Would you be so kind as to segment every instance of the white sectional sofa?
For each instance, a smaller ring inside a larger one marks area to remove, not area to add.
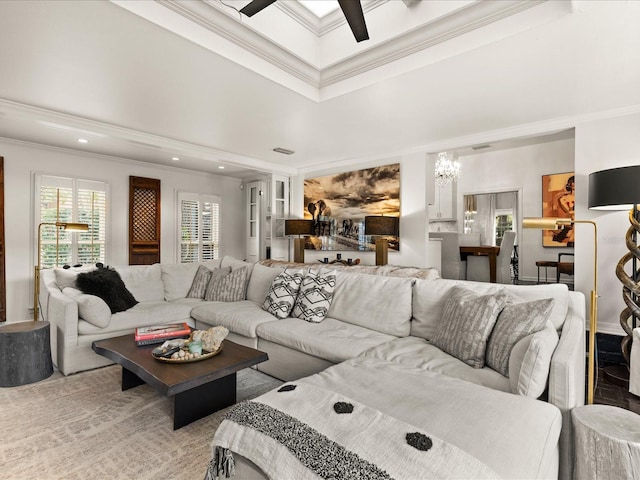
[[[257,368],[279,379],[337,391],[410,423],[412,410],[418,420],[412,423],[433,429],[435,435],[472,454],[500,476],[511,478],[571,478],[573,455],[570,409],[584,403],[585,345],[585,304],[583,294],[568,291],[565,285],[514,286],[439,279],[431,269],[393,269],[382,267],[346,267],[337,269],[334,295],[326,319],[316,324],[293,317],[278,319],[261,308],[273,279],[287,266],[302,267],[274,262],[250,264],[225,256],[221,261],[209,263],[208,267],[250,268],[245,300],[234,302],[210,302],[186,297],[199,265],[193,264],[116,267],[128,289],[140,303],[128,311],[114,314],[106,327],[99,328],[80,317],[78,302],[59,289],[54,271],[42,271],[41,307],[51,325],[54,362],[63,373],[68,374],[110,363],[90,349],[94,340],[133,332],[134,327],[165,322],[186,321],[200,330],[221,324],[231,331],[227,339],[265,351],[270,359]],[[553,298],[553,306],[545,329],[518,342],[510,353],[508,377],[488,367],[474,368],[430,343],[442,320],[444,304],[455,286],[462,286],[480,295],[496,295],[507,291],[525,301]],[[231,448],[237,455],[239,477],[269,473],[255,458],[246,459],[246,452]],[[317,264],[303,266],[307,269],[333,268]],[[430,414],[415,414],[422,405]],[[370,385],[376,377],[381,384]],[[446,416],[459,416],[447,422]]]

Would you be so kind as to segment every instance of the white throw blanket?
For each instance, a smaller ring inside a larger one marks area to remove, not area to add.
[[[251,460],[268,476],[275,479],[342,479],[346,480],[367,479],[475,479],[500,478],[489,467],[460,449],[418,428],[337,393],[301,382],[293,382],[260,397],[254,401],[241,403],[233,407],[216,432],[213,442],[213,458],[208,473],[208,478],[224,477],[231,473],[233,462],[229,451],[235,452]]]

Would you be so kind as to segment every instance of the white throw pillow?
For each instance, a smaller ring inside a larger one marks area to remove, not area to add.
[[[111,316],[112,315],[109,307],[106,302],[97,296],[86,294],[75,288],[71,287],[65,287],[62,291],[64,294],[75,300],[78,304],[78,309],[79,317],[99,328],[105,328],[110,324]]]
[[[54,269],[55,281],[59,289],[62,290],[66,287],[77,288],[76,280],[79,273],[91,271],[96,269],[96,265],[88,265],[86,266],[66,268],[60,268],[58,267]]]
[[[336,282],[336,270],[330,272],[320,273],[309,272],[305,276],[302,281],[291,315],[309,322],[321,322],[326,316],[332,301]]]
[[[544,328],[536,333],[524,337],[514,346],[509,359],[509,380],[512,393],[534,398],[540,397],[545,391],[548,379],[552,356],[559,341],[558,335],[552,323],[549,319]]]
[[[292,310],[298,294],[303,278],[303,270],[286,270],[276,276],[270,287],[262,307],[264,310],[281,319],[288,317]]]

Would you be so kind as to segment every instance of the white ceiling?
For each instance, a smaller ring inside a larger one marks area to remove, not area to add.
[[[217,173],[249,177],[259,170],[295,174],[337,164],[413,151],[430,152],[504,140],[566,129],[578,119],[640,105],[640,66],[636,52],[640,51],[640,2],[557,1],[541,2],[514,2],[423,1],[411,6],[395,0],[380,3],[365,14],[372,41],[353,54],[354,39],[344,23],[320,37],[330,40],[325,57],[318,53],[318,63],[308,62],[283,41],[271,42],[253,26],[221,12],[214,0],[181,2],[165,0],[158,2],[48,1],[0,2],[0,137]],[[281,0],[252,18],[272,27],[291,16]],[[405,18],[400,32],[384,31],[376,41],[377,24],[395,15]],[[209,23],[212,18],[226,17],[235,34],[227,37]],[[297,78],[294,67],[304,65],[313,82]],[[273,147],[285,147],[297,152],[289,157],[272,151]],[[405,48],[417,38],[424,40],[415,52]],[[332,63],[326,55],[351,52]],[[272,46],[258,54],[255,44]],[[76,142],[81,135],[90,141],[83,146]],[[242,43],[245,34],[259,41]],[[148,10],[132,12],[136,3]]]

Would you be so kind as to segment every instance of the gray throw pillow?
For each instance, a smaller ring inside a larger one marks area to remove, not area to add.
[[[217,269],[211,272],[211,276],[205,293],[204,300],[211,301],[231,302],[244,300],[246,295],[246,287],[248,279],[248,268],[240,268],[232,272],[230,267],[225,268]]]
[[[298,294],[303,278],[303,270],[287,270],[277,275],[272,282],[262,307],[266,311],[280,319],[288,317],[292,310]]]
[[[523,301],[515,296],[510,296],[510,302],[503,309],[498,317],[487,344],[486,357],[486,365],[505,376],[509,378],[509,360],[513,347],[523,338],[543,329],[551,313],[554,302],[552,298],[528,302]]]
[[[463,287],[457,286],[452,288],[444,307],[441,321],[431,341],[435,346],[475,368],[482,368],[484,365],[487,340],[494,326],[499,313],[507,302],[508,297],[504,294],[488,295],[481,296],[474,292]]]
[[[187,298],[196,298],[203,299],[208,285],[211,278],[212,270],[203,265],[200,265],[197,270],[188,293],[187,294]],[[224,269],[226,273],[230,273],[231,268]],[[224,270],[222,269],[213,269],[216,270]]]
[[[326,316],[332,301],[336,282],[336,270],[331,272],[321,273],[308,272],[305,276],[303,280],[291,315],[309,322],[321,322]]]

